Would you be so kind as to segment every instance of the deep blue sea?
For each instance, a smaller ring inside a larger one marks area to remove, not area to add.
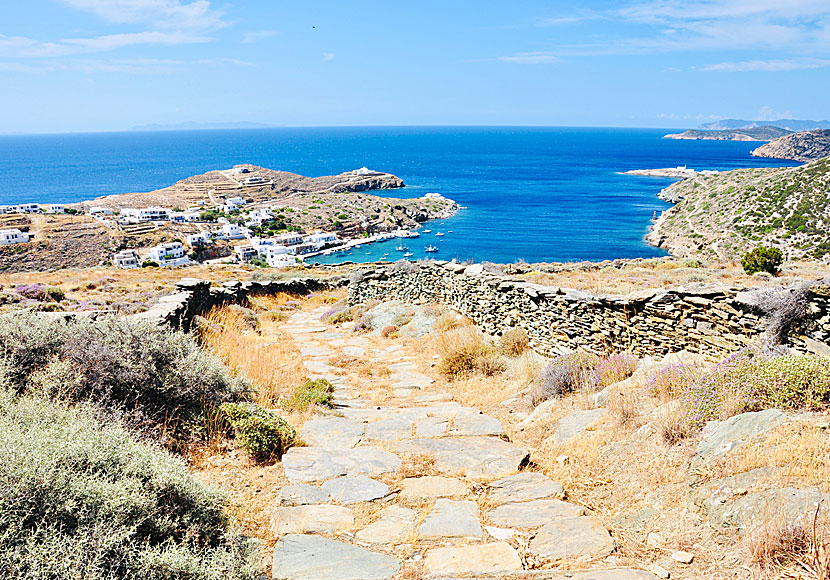
[[[744,142],[661,140],[670,129],[386,127],[382,128],[300,128],[0,136],[0,204],[27,202],[73,202],[108,194],[154,190],[203,171],[247,163],[313,176],[335,174],[365,166],[400,176],[408,187],[379,194],[389,197],[417,197],[431,191],[450,197],[466,208],[452,218],[424,225],[433,232],[405,242],[416,259],[424,257],[423,248],[431,243],[440,247],[434,258],[501,262],[598,260],[662,255],[662,251],[647,245],[643,240],[654,212],[670,207],[656,196],[672,180],[620,175],[621,170],[686,166],[691,168],[725,170],[736,168],[791,164],[749,156],[758,143]],[[321,259],[327,261],[399,259],[392,240]]]

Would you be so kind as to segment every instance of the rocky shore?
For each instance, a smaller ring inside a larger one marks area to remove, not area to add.
[[[782,159],[787,159],[802,162],[807,162],[830,156],[830,130],[816,130],[796,133],[776,139],[752,151],[752,156]]]

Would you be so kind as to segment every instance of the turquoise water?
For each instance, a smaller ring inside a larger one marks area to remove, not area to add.
[[[789,164],[748,155],[759,143],[667,140],[659,138],[672,129],[529,128],[386,127],[381,128],[318,128],[10,136],[0,137],[0,204],[27,202],[73,202],[108,194],[152,190],[201,172],[245,162],[312,176],[340,173],[364,166],[398,175],[408,184],[404,189],[378,193],[388,197],[414,197],[437,191],[466,207],[454,217],[424,225],[433,232],[404,242],[417,259],[426,256],[422,249],[431,243],[440,247],[435,258],[502,262],[594,260],[656,256],[664,253],[643,241],[653,214],[670,206],[656,197],[672,180],[620,175],[621,170],[682,166],[698,169],[725,169]],[[373,261],[381,258],[400,259],[396,240],[355,249],[350,254],[325,257],[319,261]]]

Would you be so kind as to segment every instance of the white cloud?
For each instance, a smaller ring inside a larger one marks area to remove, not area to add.
[[[0,58],[48,58],[109,51],[129,46],[142,45],[173,45],[210,42],[212,38],[180,32],[145,31],[147,32],[117,34],[86,38],[73,38],[52,42],[45,42],[25,37],[9,37],[0,35]]]
[[[525,52],[507,56],[502,56],[498,57],[498,61],[520,64],[549,64],[557,61],[557,57],[553,54],[546,52]]]
[[[244,33],[242,41],[244,43],[254,43],[260,40],[272,37],[277,35],[279,31],[273,30],[260,30],[258,31],[248,31]]]
[[[213,30],[230,24],[223,19],[223,13],[212,8],[209,0],[198,0],[184,3],[179,0],[58,0],[74,8],[92,13],[108,22],[120,24],[142,24],[157,28],[179,30]]]
[[[79,72],[86,74],[111,73],[120,73],[150,75],[160,75],[177,73],[183,70],[199,66],[257,66],[252,63],[230,58],[223,58],[192,60],[160,59],[100,59],[72,58],[59,60],[43,59],[24,63],[16,62],[0,61],[0,71],[12,73],[47,73],[57,71]]]
[[[792,112],[788,110],[782,112],[774,111],[771,107],[767,106],[762,106],[759,111],[755,118],[761,121],[769,121],[781,119],[792,118],[793,116]]]
[[[324,62],[328,62],[332,61],[335,57],[335,53],[329,52],[325,52],[322,57],[322,61]]]
[[[770,60],[756,60],[718,63],[705,66],[702,70],[714,72],[775,72],[822,68],[830,67],[830,59],[774,59]]]

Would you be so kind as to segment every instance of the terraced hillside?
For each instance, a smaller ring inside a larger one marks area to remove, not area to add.
[[[759,243],[780,247],[788,259],[804,258],[811,259],[821,258],[830,253],[830,158],[825,158],[800,167],[785,168],[742,169],[711,176],[697,176],[674,184],[662,192],[660,197],[678,204],[661,215],[647,238],[650,243],[667,249],[676,256],[705,255],[731,260]]]

